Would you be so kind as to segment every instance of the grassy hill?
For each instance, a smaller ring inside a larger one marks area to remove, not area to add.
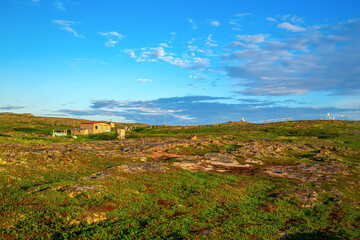
[[[103,141],[93,136],[85,136],[74,139],[70,137],[51,137],[53,128],[72,128],[87,120],[63,118],[36,117],[29,114],[7,114],[0,114],[0,238],[7,239],[277,239],[285,237],[289,239],[357,239],[360,235],[360,121],[293,121],[259,124],[237,122],[202,126],[153,126],[142,124],[126,124],[116,123],[117,127],[134,126],[133,130],[127,133],[127,139]],[[190,140],[191,134],[197,137]]]

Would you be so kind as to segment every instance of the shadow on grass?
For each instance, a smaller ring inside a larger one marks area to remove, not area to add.
[[[332,236],[323,232],[317,231],[318,232],[304,233],[299,233],[288,235],[287,234],[285,239],[294,240],[316,240],[320,239],[333,240],[344,239],[344,236]]]

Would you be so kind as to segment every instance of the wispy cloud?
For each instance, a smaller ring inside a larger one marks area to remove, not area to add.
[[[115,45],[116,44],[125,37],[124,35],[114,31],[109,31],[111,32],[99,32],[100,35],[108,37],[108,41],[105,42],[105,46],[108,47],[114,47]]]
[[[277,26],[290,30],[285,34],[268,34],[264,33],[252,34],[240,34],[233,36],[234,41],[226,45],[222,42],[214,41],[215,37],[211,34],[190,39],[186,42],[187,46],[181,48],[175,45],[169,48],[161,42],[158,47],[145,47],[138,49],[129,49],[124,51],[138,62],[147,62],[152,63],[163,62],[183,68],[189,69],[189,78],[195,80],[211,78],[215,76],[220,79],[232,78],[237,80],[238,84],[233,86],[238,94],[259,96],[272,95],[270,96],[302,95],[314,92],[326,91],[328,94],[341,95],[351,94],[355,95],[360,93],[360,70],[358,66],[360,62],[360,20],[354,19],[331,25],[313,26],[302,27],[288,23]],[[288,16],[287,19],[291,19],[295,16]],[[277,16],[277,19],[282,19],[282,16]],[[300,17],[293,20],[299,21]]]
[[[266,17],[266,20],[273,22],[274,22],[278,21],[274,18],[270,17]]]
[[[212,21],[209,23],[213,26],[217,27],[221,25],[219,21]]]
[[[162,98],[150,100],[131,101],[103,100],[93,100],[91,105],[87,110],[64,109],[59,112],[73,116],[116,116],[125,117],[126,122],[140,122],[153,124],[157,123],[162,125],[165,112],[166,114],[166,123],[171,124],[180,124],[184,123],[199,124],[204,124],[234,121],[240,121],[241,117],[245,117],[249,121],[273,119],[278,118],[287,118],[297,116],[301,116],[302,119],[314,119],[325,116],[328,111],[334,114],[340,114],[344,112],[355,111],[354,109],[314,107],[315,106],[290,107],[289,102],[293,103],[295,100],[289,99],[282,101],[267,101],[249,98],[235,99],[222,97],[202,96],[186,96],[182,97],[178,97]]]
[[[261,44],[257,44],[253,43],[254,48],[247,48],[241,45],[242,49],[235,49],[228,55],[224,57],[224,69],[230,77],[239,79],[240,84],[238,93],[249,95],[293,95],[306,94],[310,92],[321,91],[326,91],[330,94],[337,95],[355,95],[360,93],[360,68],[358,67],[360,62],[360,22],[357,20],[350,20],[341,23],[319,27],[313,27],[304,32],[290,32],[281,39],[277,38],[272,38],[270,35],[265,38],[260,38],[244,36],[240,37],[244,40],[249,39],[257,39],[261,40]]]
[[[256,34],[254,35],[238,35],[237,38],[238,40],[246,42],[255,43],[260,43],[265,42],[265,39],[270,35],[268,34]]]
[[[57,25],[59,29],[72,33],[75,37],[83,38],[85,37],[81,35],[71,26],[75,25],[75,22],[66,20],[53,20],[52,22]]]
[[[303,19],[295,15],[287,14],[286,15],[280,16],[278,16],[281,20],[286,21],[290,21],[294,23],[303,22]]]
[[[295,25],[292,24],[287,22],[284,22],[277,25],[278,28],[282,28],[293,32],[302,32],[306,30],[305,28]]]
[[[191,24],[192,28],[193,29],[197,29],[197,25],[195,23],[193,19],[190,19],[187,21]]]
[[[59,10],[65,11],[66,9],[63,1],[61,0],[55,0],[53,3],[54,7]]]
[[[151,82],[152,80],[151,79],[143,78],[138,78],[140,79],[136,79],[136,81],[141,82]]]
[[[72,59],[72,61],[86,61],[90,59],[87,58],[76,58]]]
[[[217,47],[218,45],[215,40],[212,39],[212,34],[208,35],[208,36],[206,40],[206,43],[205,44],[212,47]]]
[[[141,48],[140,53],[136,54],[134,50],[130,49],[125,50],[130,57],[135,58],[137,62],[157,62],[162,61],[168,63],[172,65],[189,69],[201,71],[208,68],[210,59],[203,57],[198,57],[193,54],[189,54],[191,55],[185,53],[181,54],[181,57],[176,56],[176,54],[171,52],[167,52],[163,47],[159,46],[160,47],[147,47]],[[207,41],[207,43],[215,45],[215,41],[211,40],[211,36]]]
[[[250,13],[239,13],[234,15],[237,17],[241,17],[253,15]]]
[[[27,108],[23,106],[11,105],[6,105],[1,107],[0,108],[2,110],[15,110]]]
[[[125,49],[124,52],[128,54],[131,58],[136,58],[136,56],[134,50],[130,49]]]

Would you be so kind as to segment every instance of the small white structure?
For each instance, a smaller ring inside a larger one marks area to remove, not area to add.
[[[118,138],[121,139],[125,139],[125,131],[126,133],[125,129],[117,129]]]

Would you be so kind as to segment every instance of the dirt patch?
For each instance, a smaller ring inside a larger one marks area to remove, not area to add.
[[[167,153],[158,152],[154,152],[154,153],[145,154],[146,156],[151,158],[156,161],[162,161],[174,158],[178,158],[179,156],[179,155]]]

